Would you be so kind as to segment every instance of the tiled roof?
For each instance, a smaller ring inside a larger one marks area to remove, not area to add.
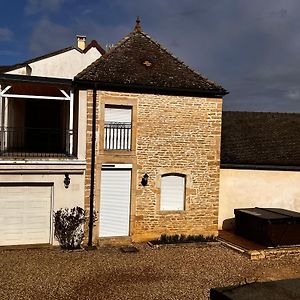
[[[224,95],[228,93],[225,89],[196,72],[184,64],[146,34],[138,30],[136,30],[130,33],[108,52],[89,66],[74,78],[78,81],[94,82],[108,86],[130,87],[154,89],[160,89],[162,92],[168,90],[183,90],[191,92],[200,92],[215,95]]]
[[[222,119],[221,164],[265,165],[276,166],[300,166],[300,114],[292,113],[273,113],[251,112],[231,112],[227,111],[223,113]]]
[[[4,73],[10,70],[11,70],[11,66],[0,66],[0,74]]]
[[[85,53],[89,51],[90,49],[94,47],[95,48],[102,54],[100,55],[104,55],[106,52],[98,43],[96,40],[92,40],[86,47],[83,51]]]

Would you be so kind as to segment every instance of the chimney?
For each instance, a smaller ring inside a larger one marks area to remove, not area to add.
[[[78,35],[76,36],[77,38],[77,47],[81,49],[82,50],[84,50],[86,47],[86,36],[82,35]]]

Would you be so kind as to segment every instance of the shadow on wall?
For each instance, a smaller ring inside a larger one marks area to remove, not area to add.
[[[228,218],[230,219],[225,219],[223,222],[222,226],[222,230],[235,230],[235,218]]]

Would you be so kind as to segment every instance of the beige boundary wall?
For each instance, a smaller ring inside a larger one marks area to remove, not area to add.
[[[219,228],[220,229],[231,229],[234,225],[234,209],[237,208],[262,207],[273,207],[286,209],[300,212],[300,172],[292,171],[278,171],[256,170],[224,169],[221,169],[220,176]]]
[[[132,164],[132,178],[130,224],[130,235],[133,241],[146,240],[159,237],[162,233],[171,234],[217,234],[218,220],[219,172],[220,140],[222,105],[222,99],[215,99],[195,97],[171,96],[147,94],[131,94],[97,91],[97,129],[95,179],[95,208],[99,213],[100,195],[101,169],[102,164],[119,163]],[[132,151],[103,151],[104,108],[106,104],[132,106]],[[178,173],[186,175],[185,211],[174,211],[162,212],[159,207],[160,195],[160,176],[167,173]],[[92,105],[93,92],[89,90],[87,100],[87,162],[85,200],[85,209],[89,209],[91,153]],[[149,184],[145,188],[141,184],[141,178],[146,172],[149,176]],[[96,222],[94,229],[94,241],[98,241],[99,231],[99,222]]]

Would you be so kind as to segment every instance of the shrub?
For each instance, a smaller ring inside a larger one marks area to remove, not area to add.
[[[180,235],[176,234],[174,235],[170,235],[162,234],[159,240],[158,239],[158,243],[163,244],[185,243],[198,242],[212,242],[217,241],[217,238],[213,235],[208,236],[198,235],[189,235],[187,236],[182,234]]]
[[[83,225],[85,221],[85,217],[84,210],[78,206],[71,209],[67,208],[62,208],[55,212],[54,213],[54,223],[55,227],[54,234],[55,237],[58,241],[61,247],[62,248],[71,250],[80,248],[84,235]]]

